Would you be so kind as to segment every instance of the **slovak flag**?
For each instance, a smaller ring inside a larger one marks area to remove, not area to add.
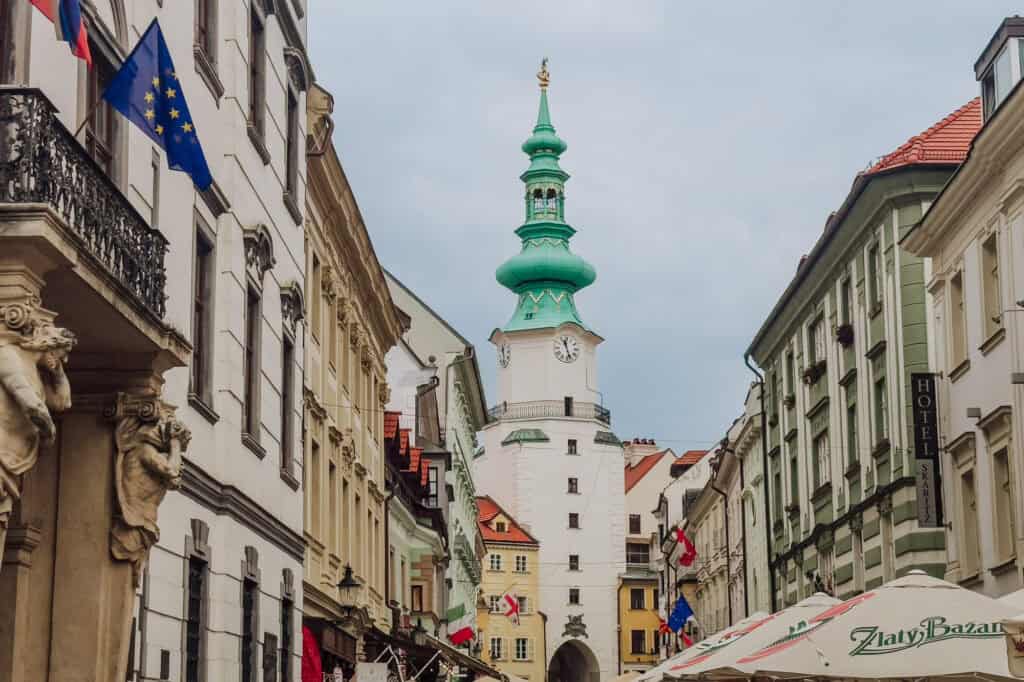
[[[501,599],[501,603],[504,615],[510,619],[517,627],[520,623],[520,610],[518,598],[513,593],[505,593]]]
[[[683,545],[683,551],[679,560],[680,564],[686,567],[691,566],[697,557],[696,548],[681,528],[676,530],[676,540]]]
[[[58,40],[69,43],[72,53],[85,61],[91,68],[92,58],[88,43],[86,28],[82,16],[80,0],[30,0],[54,25]]]

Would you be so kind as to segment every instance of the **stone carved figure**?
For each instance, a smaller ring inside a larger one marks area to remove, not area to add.
[[[37,298],[28,301],[0,306],[0,548],[2,548],[14,502],[20,498],[21,477],[36,464],[40,446],[52,443],[57,432],[51,413],[63,412],[71,407],[71,390],[64,368],[69,353],[76,343],[75,337],[69,330],[52,325],[55,314],[42,308]]]
[[[188,429],[173,416],[173,408],[154,396],[139,397],[119,393],[117,403],[107,415],[115,420],[115,487],[118,512],[111,527],[111,553],[116,560],[132,562],[134,581],[138,587],[149,550],[159,539],[157,511],[168,490],[180,488],[183,462],[182,454],[187,448],[191,435]]]

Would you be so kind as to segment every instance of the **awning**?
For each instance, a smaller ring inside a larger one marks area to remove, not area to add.
[[[436,649],[450,663],[467,668],[480,675],[502,680],[507,680],[508,676],[489,666],[479,659],[475,658],[443,641],[425,633],[424,637],[427,645]]]
[[[303,624],[308,626],[315,636],[321,649],[333,656],[349,662],[354,665],[357,661],[357,643],[356,638],[327,619],[306,617]]]

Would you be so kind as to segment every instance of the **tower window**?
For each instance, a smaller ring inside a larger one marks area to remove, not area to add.
[[[535,189],[533,193],[533,207],[535,211],[541,211],[544,209],[545,203],[543,196],[543,193],[541,189]]]
[[[569,571],[580,571],[580,566],[579,555],[571,554],[573,555],[569,555]]]
[[[577,439],[568,439],[567,448],[567,454],[574,455],[578,454],[577,449]]]
[[[547,210],[552,212],[557,211],[558,202],[556,190],[552,189],[547,190],[546,205]]]
[[[568,488],[567,492],[573,494],[578,494],[578,479],[575,477],[568,477]]]
[[[569,417],[573,417],[573,398],[570,396],[564,396],[564,416]]]
[[[574,605],[580,605],[580,592],[579,588],[569,588],[569,604]]]
[[[579,513],[569,513],[568,515],[569,529],[580,529],[579,520]]]

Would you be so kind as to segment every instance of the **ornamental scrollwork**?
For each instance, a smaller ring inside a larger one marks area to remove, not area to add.
[[[69,330],[53,325],[55,313],[42,308],[38,297],[32,296],[25,300],[0,306],[0,548],[3,544],[15,500],[20,498],[22,476],[36,464],[40,445],[47,445],[55,441],[56,429],[52,413],[64,412],[71,407],[71,388],[64,369],[69,354],[76,343],[76,337]]]
[[[294,334],[297,325],[300,320],[304,319],[304,300],[301,286],[293,280],[281,286],[281,304],[282,318],[284,322]]]
[[[273,251],[273,242],[270,231],[265,224],[258,224],[252,227],[244,228],[243,239],[246,269],[247,273],[258,285],[262,286],[264,275],[269,270],[277,263]]]
[[[131,562],[136,587],[139,583],[150,548],[160,539],[156,513],[168,490],[180,488],[183,465],[182,455],[188,446],[191,436],[189,429],[174,417],[174,408],[153,394],[138,395],[119,393],[114,404],[105,411],[105,417],[114,422],[116,511],[110,533],[111,553],[115,560]]]

